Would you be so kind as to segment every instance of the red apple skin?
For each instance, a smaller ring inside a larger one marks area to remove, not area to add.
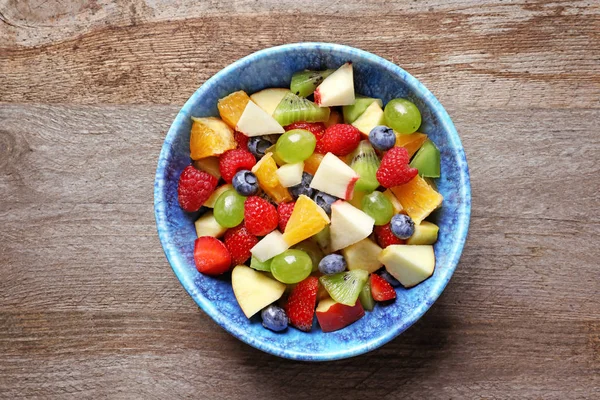
[[[359,177],[354,177],[349,183],[346,190],[345,199],[343,200],[349,200],[353,197],[354,189],[356,182],[361,178]]]
[[[343,328],[349,325],[363,317],[366,314],[359,300],[354,306],[349,306],[338,303],[333,304],[327,311],[323,312],[316,311],[316,314],[318,322],[323,332],[332,332]]]

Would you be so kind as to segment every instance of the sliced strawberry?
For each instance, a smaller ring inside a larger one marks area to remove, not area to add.
[[[290,294],[285,308],[291,325],[300,330],[307,332],[311,330],[315,311],[318,287],[318,278],[310,276],[296,285]]]
[[[385,279],[378,275],[373,273],[370,276],[371,293],[374,300],[379,302],[391,300],[396,298],[396,293],[394,289]]]
[[[219,240],[210,236],[203,236],[196,239],[194,249],[194,258],[197,270],[203,274],[212,275],[219,275],[229,270],[231,265],[231,256],[225,245]]]

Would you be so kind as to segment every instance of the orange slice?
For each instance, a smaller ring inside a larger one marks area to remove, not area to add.
[[[409,154],[409,158],[413,156],[427,139],[427,135],[422,133],[416,132],[412,134],[404,135],[398,133],[394,131],[396,138],[396,146],[403,147],[407,150]]]
[[[308,174],[314,175],[316,172],[324,157],[324,155],[322,154],[317,153],[313,153],[309,158],[304,161],[304,171],[310,173]]]
[[[291,246],[300,242],[320,232],[326,226],[330,223],[330,219],[322,208],[317,205],[311,198],[301,194],[296,202],[292,213],[287,223],[283,238],[287,244]]]
[[[252,169],[252,171],[257,177],[259,185],[263,191],[267,193],[276,203],[292,201],[293,200],[288,190],[282,186],[278,179],[276,174],[277,166],[273,158],[272,153],[268,152]]]
[[[240,90],[229,95],[219,100],[217,105],[220,115],[224,122],[228,124],[230,127],[235,128],[247,104],[250,100],[250,98],[244,91]]]
[[[233,131],[229,126],[219,119],[214,117],[200,118],[192,117],[193,121],[190,138],[190,150],[192,159],[197,160],[212,156],[217,156],[228,150],[237,148],[237,144],[234,138]]]
[[[390,188],[391,190],[401,204],[404,210],[413,220],[416,225],[420,224],[428,215],[442,204],[443,196],[433,189],[424,179],[418,175],[406,184]]]

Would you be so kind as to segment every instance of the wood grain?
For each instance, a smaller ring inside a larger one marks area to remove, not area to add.
[[[600,120],[600,9],[594,2],[386,1],[275,2],[169,2],[164,0],[67,2],[0,0],[0,139],[0,399],[57,398],[165,399],[170,398],[252,399],[262,398],[497,399],[594,399],[600,397],[600,287],[598,269],[600,234],[600,137],[597,133]],[[321,364],[307,364],[278,359],[258,351],[229,336],[197,307],[172,274],[157,238],[152,206],[152,184],[162,140],[181,103],[210,75],[241,56],[267,46],[299,40],[323,40],[352,44],[392,59],[422,80],[446,106],[461,136],[469,161],[473,191],[472,223],[461,263],[442,297],[416,325],[383,348],[354,359]]]

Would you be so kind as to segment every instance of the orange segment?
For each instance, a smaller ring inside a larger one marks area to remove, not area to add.
[[[221,117],[230,127],[235,128],[247,104],[250,100],[249,96],[244,91],[240,90],[229,95],[219,100],[217,106]]]
[[[300,242],[320,232],[326,226],[330,223],[329,218],[323,209],[316,204],[311,198],[301,194],[296,202],[292,213],[288,221],[283,237],[287,244],[291,246]]]
[[[412,134],[404,135],[397,133],[399,132],[394,131],[396,138],[396,146],[403,147],[408,151],[410,157],[412,157],[427,139],[427,135],[422,133],[416,132]]]
[[[401,204],[404,210],[413,220],[417,225],[433,211],[441,205],[443,200],[442,195],[437,192],[421,177],[418,175],[406,184],[390,188]]]
[[[268,153],[252,168],[252,172],[257,176],[260,188],[267,193],[276,203],[292,201],[292,198],[287,189],[281,185],[276,175],[277,165],[273,159],[272,153]]]
[[[309,158],[304,161],[304,171],[309,173],[313,176],[315,174],[325,155],[317,153],[313,153]]]
[[[236,148],[237,144],[234,138],[233,131],[229,126],[219,119],[214,117],[200,118],[192,117],[193,122],[191,131],[190,142],[191,159],[196,160],[212,156],[217,156],[228,150]]]
[[[222,178],[221,177],[219,166],[219,158],[212,156],[208,157],[194,161],[194,165],[196,168],[209,173],[218,179]]]

